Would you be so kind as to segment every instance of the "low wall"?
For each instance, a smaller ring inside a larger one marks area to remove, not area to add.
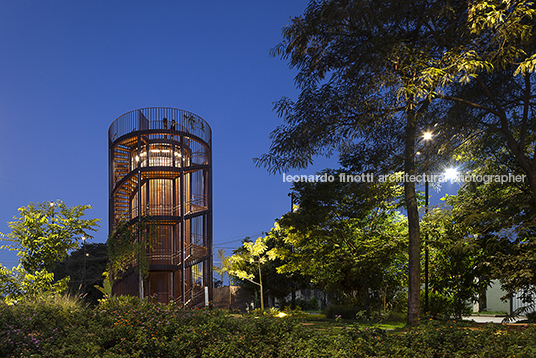
[[[239,310],[240,312],[244,312],[248,310],[251,306],[251,302],[252,302],[250,294],[246,290],[239,286],[227,286],[223,287],[213,288],[213,305],[215,308],[235,310]]]

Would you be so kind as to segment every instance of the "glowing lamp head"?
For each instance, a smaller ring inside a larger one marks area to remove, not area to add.
[[[430,132],[425,132],[423,135],[423,139],[428,141],[429,140],[433,139],[432,138],[432,133]]]
[[[458,170],[455,168],[449,168],[445,170],[444,175],[446,181],[456,181],[457,178],[459,174]]]

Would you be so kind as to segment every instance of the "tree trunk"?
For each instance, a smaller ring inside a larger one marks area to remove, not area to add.
[[[409,262],[408,267],[409,271],[408,284],[408,313],[407,320],[408,324],[412,325],[417,323],[420,316],[420,288],[421,284],[420,275],[420,231],[419,220],[415,188],[415,183],[407,182],[405,184],[405,195],[407,208],[409,237]]]
[[[387,312],[386,308],[387,298],[387,292],[388,286],[386,286],[384,291],[383,294],[382,303],[383,301],[383,313],[386,314]]]
[[[367,313],[367,316],[370,317],[370,306],[371,308],[370,300],[369,291],[368,287],[365,286],[364,293],[364,303],[365,309]]]
[[[532,202],[536,208],[536,173],[531,164],[531,162],[528,158],[527,159],[520,149],[516,147],[512,148],[509,144],[510,149],[513,153],[518,162],[524,171],[531,190],[532,198]]]
[[[479,294],[478,303],[478,312],[480,313],[487,310],[487,286],[483,288],[482,288]],[[480,284],[483,280],[483,278],[481,275],[478,279]]]
[[[259,280],[260,292],[261,310],[264,311],[264,305],[263,288],[262,281],[261,270],[260,263],[258,264],[259,276]]]
[[[420,288],[421,284],[420,275],[420,254],[421,248],[419,214],[415,186],[415,182],[411,180],[407,180],[409,176],[415,175],[415,167],[414,160],[417,123],[415,110],[411,111],[407,115],[405,153],[405,173],[407,176],[404,183],[405,193],[405,198],[408,221],[409,241],[409,260],[408,267],[409,271],[408,284],[408,307],[407,324],[412,325],[417,324],[420,316]]]
[[[532,201],[536,207],[536,172],[533,165],[536,163],[536,155],[532,159],[528,159],[523,150],[519,147],[519,143],[515,140],[514,136],[510,130],[507,125],[506,117],[503,118],[505,119],[501,118],[502,122],[506,122],[501,128],[501,132],[504,136],[506,138],[507,146],[521,167],[524,171],[530,187],[532,195]]]

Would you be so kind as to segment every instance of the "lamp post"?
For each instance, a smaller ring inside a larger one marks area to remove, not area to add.
[[[429,209],[429,183],[427,175],[428,171],[428,162],[429,158],[428,147],[428,141],[432,139],[432,132],[425,132],[423,137],[425,141],[425,150],[426,160],[425,175],[424,179],[425,183],[425,215],[428,215]],[[426,231],[425,236],[425,314],[429,312],[429,282],[428,278],[429,272],[429,262],[428,239],[428,234]]]
[[[86,292],[86,247],[85,242],[86,238],[84,237],[82,237],[83,245],[83,256],[84,254],[83,261],[83,293],[85,296]]]
[[[52,200],[49,204],[51,209],[51,214],[52,222],[55,216],[55,204]]]
[[[295,303],[296,293],[295,287],[294,274],[292,274],[291,279],[291,309],[295,309],[296,305]],[[289,193],[288,195],[291,199],[290,203],[291,203],[290,209],[290,213],[294,212],[293,211],[294,202],[294,198],[293,193]],[[292,244],[291,251],[292,253],[293,251],[293,246]]]

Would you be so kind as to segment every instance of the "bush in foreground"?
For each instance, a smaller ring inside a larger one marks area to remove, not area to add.
[[[136,300],[119,300],[98,308],[87,308],[79,304],[69,305],[48,300],[38,300],[34,302],[22,302],[12,306],[0,303],[0,356],[5,357],[218,357],[350,357],[358,356],[397,357],[470,357],[491,356],[498,357],[525,356],[536,356],[536,331],[531,327],[523,327],[519,330],[506,330],[504,326],[491,325],[483,329],[471,330],[466,324],[429,322],[402,332],[388,332],[375,328],[355,326],[322,330],[315,330],[314,326],[304,325],[303,319],[292,315],[281,318],[265,315],[234,317],[220,310],[185,310],[176,305],[166,305]]]

